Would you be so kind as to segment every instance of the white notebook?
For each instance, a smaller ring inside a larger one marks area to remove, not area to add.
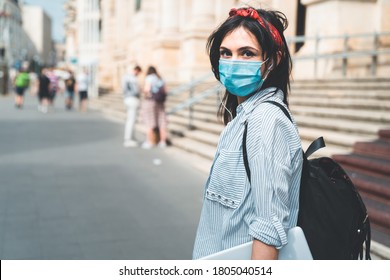
[[[288,243],[283,247],[279,251],[279,260],[313,260],[311,253],[302,229],[299,227],[294,227],[289,230],[287,234]],[[201,260],[251,260],[252,246],[253,241],[251,241],[216,253],[205,257],[201,258]]]

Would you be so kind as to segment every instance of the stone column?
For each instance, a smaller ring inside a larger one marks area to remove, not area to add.
[[[299,0],[273,0],[272,4],[271,9],[275,9],[284,13],[286,16],[289,23],[287,30],[285,30],[284,35],[287,36],[295,36],[296,32],[296,28],[298,8],[298,4]]]
[[[378,0],[377,6],[378,12],[378,32],[390,32],[390,0]],[[390,54],[379,56],[377,74],[378,76],[389,77],[390,75]],[[379,42],[379,48],[390,48],[390,35],[381,36]]]
[[[166,81],[169,83],[171,81],[177,80],[178,63],[180,42],[179,29],[179,0],[160,0],[160,8],[159,15],[160,13],[159,23],[157,31],[157,35],[154,41],[153,56],[153,63]]]
[[[179,74],[180,80],[187,81],[192,78],[204,75],[205,72],[210,70],[209,60],[206,51],[206,41],[212,30],[216,28],[215,17],[215,4],[214,0],[208,0],[207,3],[205,1],[193,0],[190,7],[190,17],[188,18],[188,22],[184,27],[183,37],[181,42],[180,65],[181,70]]]
[[[389,18],[390,12],[390,0],[378,0],[377,8],[378,10],[378,21],[379,19],[378,26],[378,31],[381,32],[389,32],[390,28],[390,16]],[[385,36],[381,39],[380,43],[384,46],[389,47],[390,45],[390,36]]]
[[[377,17],[375,8],[376,4],[376,0],[301,0],[302,4],[306,5],[306,29],[305,34],[308,36],[322,35],[320,36],[349,34],[360,33],[370,33],[375,31],[376,27],[375,21]],[[343,49],[343,42],[337,43],[321,47],[328,51],[337,51]]]

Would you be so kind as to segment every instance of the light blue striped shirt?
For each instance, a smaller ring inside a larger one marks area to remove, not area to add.
[[[263,101],[272,100],[283,104],[283,94],[280,90],[276,92],[276,88],[268,88],[252,96],[237,107],[237,115],[225,128],[221,134],[208,180],[205,185],[203,206],[194,246],[193,257],[195,259],[257,239],[278,249],[287,244],[286,232],[291,228],[296,226],[299,206],[299,193],[302,163],[302,156],[301,143],[296,124],[292,124],[279,107]],[[248,120],[247,145],[248,159],[251,172],[251,184],[247,177],[243,161],[242,142],[245,120]]]

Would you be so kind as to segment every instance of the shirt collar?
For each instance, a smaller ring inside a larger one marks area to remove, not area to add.
[[[271,87],[269,88],[263,89],[249,97],[249,98],[237,106],[237,114],[240,114],[242,110],[243,111],[245,116],[246,115],[250,114],[257,105],[264,102],[264,101],[269,99],[274,96],[278,99],[283,100],[284,96],[283,97],[283,93],[279,88],[279,90],[275,87]],[[247,119],[245,118],[244,117],[243,122]]]

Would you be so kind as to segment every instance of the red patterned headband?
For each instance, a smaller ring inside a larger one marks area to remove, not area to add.
[[[232,17],[234,16],[247,17],[257,20],[263,28],[267,30],[266,24],[265,23],[256,10],[252,8],[243,8],[235,9],[237,8],[232,8],[229,13],[229,16]],[[282,40],[280,35],[278,31],[272,24],[268,22],[268,27],[274,41],[280,46],[282,46]]]

